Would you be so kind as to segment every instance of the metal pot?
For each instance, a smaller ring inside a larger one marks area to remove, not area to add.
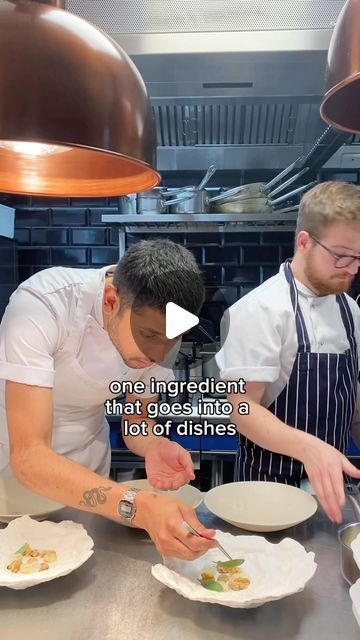
[[[222,212],[254,213],[271,212],[275,206],[288,200],[294,196],[312,187],[316,184],[316,180],[301,186],[275,199],[272,199],[274,192],[269,193],[266,197],[249,197],[245,198],[242,192],[229,198],[219,201],[219,196],[212,199],[213,202],[217,202],[213,206],[214,210]]]
[[[293,190],[273,200],[271,198],[274,192],[268,193],[266,197],[249,197],[249,191],[243,191],[243,187],[238,187],[225,192],[220,195],[212,197],[205,191],[198,191],[196,187],[185,187],[181,190],[176,192],[178,199],[178,203],[171,207],[171,212],[179,214],[191,214],[208,211],[210,208],[214,211],[225,213],[229,212],[248,213],[272,213],[273,207],[314,186],[317,181],[312,181]]]
[[[237,201],[232,201],[214,204],[213,209],[214,212],[223,213],[272,213],[273,211],[272,207],[268,203],[268,201],[264,198],[253,198],[253,199]]]
[[[354,584],[359,577],[360,579],[360,570],[354,559],[353,552],[351,548],[351,544],[360,533],[360,521],[343,526],[338,532],[338,538],[340,543],[341,555],[341,572],[346,581],[350,584]]]
[[[119,213],[124,214],[137,214],[137,194],[129,194],[131,195],[126,195],[119,197]]]
[[[338,538],[340,542],[341,550],[341,569],[343,577],[352,585],[360,576],[360,569],[355,561],[352,549],[351,548],[351,544],[360,532],[360,505],[358,501],[360,494],[358,485],[349,483],[344,486],[346,497],[351,507],[357,522],[343,526],[338,532]]]
[[[176,193],[178,200],[177,204],[173,203],[171,207],[171,213],[183,214],[187,213],[190,214],[204,212],[208,210],[211,199],[206,191],[198,191],[197,187],[193,186],[185,187]]]
[[[143,192],[139,192],[137,195],[137,213],[142,214],[154,214],[165,213],[169,204],[180,202],[183,197],[177,197],[174,199],[166,200],[166,196],[171,195],[162,188],[156,188]]]
[[[245,199],[252,198],[257,198],[266,196],[270,199],[282,191],[309,171],[309,166],[303,169],[274,189],[272,187],[280,180],[281,176],[284,176],[294,164],[294,163],[268,183],[250,183],[226,191],[217,196],[213,201],[225,202],[231,200]]]

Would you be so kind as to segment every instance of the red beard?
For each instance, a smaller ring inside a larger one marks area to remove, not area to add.
[[[304,269],[304,273],[313,291],[320,297],[330,295],[342,294],[349,290],[355,277],[347,273],[342,273],[340,269],[338,274],[331,276],[326,280],[317,276],[313,266],[313,257],[310,251]]]

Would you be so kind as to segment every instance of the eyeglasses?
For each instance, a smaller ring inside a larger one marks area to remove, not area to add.
[[[309,233],[310,237],[333,257],[335,263],[334,267],[339,269],[346,268],[353,264],[354,261],[360,261],[360,255],[355,256],[353,255],[340,255],[336,253],[317,239],[316,237]]]

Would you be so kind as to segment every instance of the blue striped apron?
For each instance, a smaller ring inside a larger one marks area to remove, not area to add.
[[[277,417],[288,425],[314,435],[346,454],[350,429],[355,411],[358,373],[358,352],[354,334],[354,320],[345,295],[337,295],[336,300],[339,305],[342,319],[350,347],[343,353],[319,353],[311,352],[310,342],[303,315],[298,302],[298,293],[289,260],[285,265],[285,275],[289,284],[291,300],[295,316],[298,345],[298,350],[287,386],[268,409]],[[296,486],[300,486],[300,480],[306,477],[302,463],[295,459],[271,452],[258,446],[238,433],[238,450],[235,463],[234,480],[252,480],[277,481]]]

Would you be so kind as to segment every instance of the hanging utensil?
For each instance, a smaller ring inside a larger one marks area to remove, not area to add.
[[[273,186],[275,186],[278,182],[289,174],[294,168],[299,167],[303,163],[304,157],[300,156],[292,163],[277,175],[268,183],[253,183],[242,185],[226,191],[212,199],[212,202],[217,201],[221,202],[227,200],[237,194],[242,194],[247,198],[270,193]],[[308,167],[301,169],[297,174],[284,184],[279,186],[277,193],[284,189],[287,186],[302,176],[308,169]]]
[[[196,188],[196,191],[201,191],[205,186],[216,171],[216,169],[215,165],[210,165],[206,173],[199,184]]]
[[[289,199],[293,196],[298,194],[313,187],[313,186],[317,184],[317,181],[315,180],[292,191],[276,199],[271,201],[271,205],[273,206]]]
[[[309,171],[309,167],[306,167],[283,183],[278,187],[270,192],[271,193],[268,194],[270,198],[279,193],[289,186],[294,182],[299,179],[306,173]]]
[[[267,183],[266,188],[270,191],[272,187],[285,177],[294,169],[300,167],[304,159],[304,157],[303,156],[299,156],[293,163],[286,168],[279,174],[274,177],[271,181]]]

